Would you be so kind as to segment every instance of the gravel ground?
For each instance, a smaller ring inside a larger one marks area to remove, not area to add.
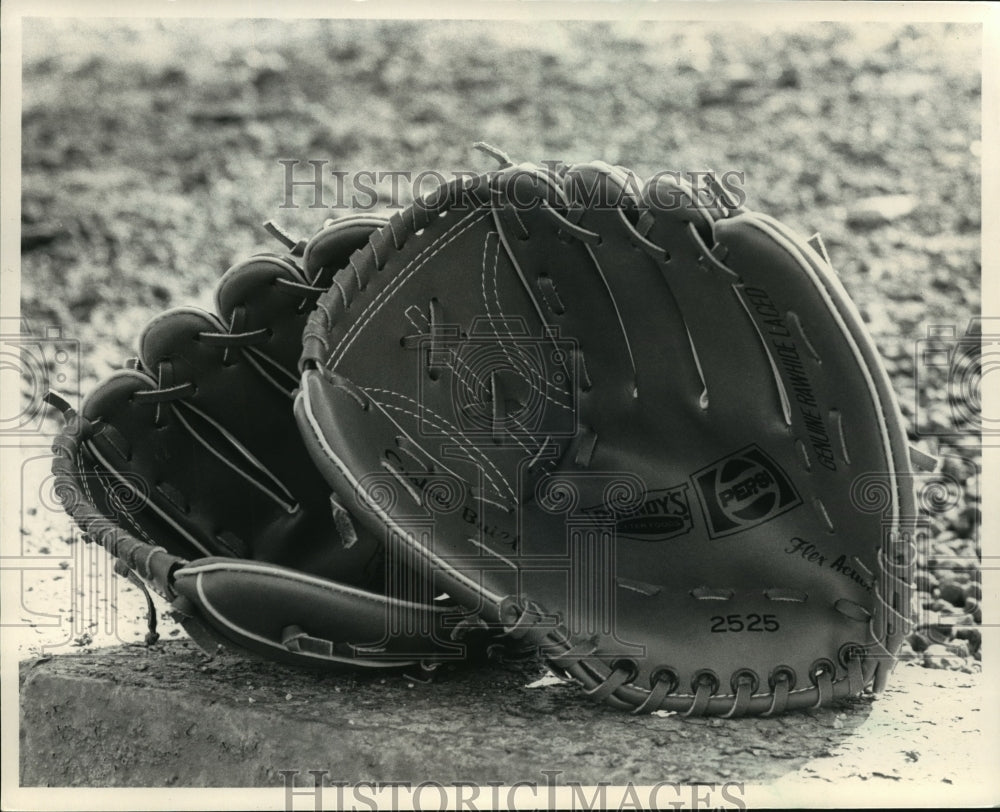
[[[517,158],[583,160],[599,157],[646,175],[659,168],[744,172],[749,205],[781,218],[807,235],[818,231],[885,358],[915,445],[943,459],[941,471],[922,480],[925,533],[918,562],[915,626],[902,657],[930,668],[975,672],[981,668],[980,438],[970,400],[977,395],[975,370],[932,368],[924,359],[929,328],[952,328],[935,346],[959,347],[971,318],[980,312],[980,49],[977,29],[960,25],[818,24],[763,28],[710,24],[517,24],[336,21],[25,21],[24,29],[22,144],[22,312],[36,332],[53,325],[79,347],[79,364],[63,364],[65,392],[85,391],[133,352],[133,338],[146,319],[171,304],[209,305],[213,281],[235,260],[268,243],[258,224],[272,218],[295,234],[310,233],[321,217],[343,214],[345,209],[286,208],[282,160],[328,160],[328,170],[485,169],[490,163],[469,149],[475,139],[495,143]],[[141,639],[145,604],[89,547],[80,544],[46,491],[45,436],[57,426],[46,417],[23,454],[20,523],[22,569],[4,577],[21,577],[20,627],[14,632],[22,655]],[[380,185],[377,207],[390,209],[395,202]],[[166,637],[179,632],[164,618]]]

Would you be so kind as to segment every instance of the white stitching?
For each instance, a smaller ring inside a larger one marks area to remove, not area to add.
[[[364,329],[399,289],[436,254],[470,228],[480,219],[486,218],[486,212],[479,209],[475,209],[443,234],[441,238],[423,251],[429,251],[426,257],[422,257],[423,250],[389,282],[384,288],[380,290],[366,306],[360,317],[345,332],[326,362],[326,366],[332,369],[336,362],[340,360]],[[453,230],[455,233],[449,236]]]
[[[449,563],[448,559],[438,556],[418,542],[413,534],[397,522],[392,515],[376,506],[375,512],[390,528],[398,533],[400,539],[419,557],[446,574],[463,588],[471,590],[478,594],[493,607],[499,607],[502,598],[493,592],[481,579],[474,579],[460,569]],[[354,494],[363,494],[360,483],[350,470],[334,452],[318,423],[310,400],[308,387],[303,388],[306,424],[314,440],[322,451],[325,458],[348,484]]]
[[[417,313],[425,323],[429,323],[421,308],[416,305],[411,305],[404,310],[404,315],[413,327],[417,329],[418,333],[422,334],[424,331],[423,327],[413,318],[413,312]]]
[[[540,444],[537,443],[535,451],[533,451],[529,448],[508,428],[507,431],[524,450],[527,453],[536,456],[540,451]],[[512,414],[507,416],[530,438],[534,439],[529,431],[515,415]]]
[[[460,447],[469,457],[473,463],[478,465],[475,458],[471,452],[475,451],[480,458],[495,472],[510,495],[516,500],[515,492],[501,472],[489,457],[485,454],[456,427],[445,418],[409,397],[400,393],[380,388],[362,388],[369,397],[374,393],[396,397],[414,404],[440,420],[440,424],[434,420],[398,405],[382,402],[375,398],[371,398],[380,406],[387,407],[408,415],[419,421],[423,419],[446,433],[449,437],[457,442],[459,437],[469,447],[464,447],[459,443]],[[497,493],[502,493],[496,482],[484,469],[483,474]]]
[[[425,420],[440,430],[444,431],[451,439],[457,441],[457,437],[450,434],[447,429],[454,431],[469,447],[463,446],[459,443],[461,449],[477,467],[480,467],[471,452],[475,451],[482,460],[493,469],[512,498],[516,498],[515,492],[494,463],[474,444],[459,430],[451,424],[443,417],[424,407],[425,411],[440,419],[445,425],[440,424],[426,415],[422,417],[415,412],[399,405],[381,402],[373,398],[379,406],[392,409],[412,417],[416,420]],[[367,395],[373,391],[396,396],[412,402],[417,403],[403,394],[381,389],[365,390]],[[486,470],[482,470],[483,475],[489,482],[498,494],[502,493],[496,482]]]
[[[429,326],[429,320],[422,310],[422,309],[415,305],[411,305],[404,311],[404,315],[410,323],[417,331],[415,337],[426,335],[424,328],[413,318],[413,313],[417,313]],[[457,352],[453,349],[448,353],[452,361],[448,366],[452,363],[461,363],[464,367],[481,387],[485,389],[485,385],[483,381],[465,361],[459,357]],[[472,385],[466,380],[459,377],[459,380],[474,399],[476,393]],[[454,367],[451,371],[455,372]]]
[[[456,366],[461,365],[475,381],[482,390],[487,390],[485,383],[482,379],[465,360],[460,357],[454,348],[449,353],[450,362],[447,366],[451,367],[453,373],[463,385],[473,399],[476,397],[476,392],[472,384],[467,380],[458,375]]]

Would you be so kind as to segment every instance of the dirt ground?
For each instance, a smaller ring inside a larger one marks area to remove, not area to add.
[[[696,23],[512,24],[396,21],[24,21],[22,144],[22,313],[35,331],[54,325],[79,346],[79,364],[60,388],[73,398],[122,364],[142,323],[167,306],[190,304],[210,307],[213,282],[231,263],[255,250],[275,248],[259,225],[271,218],[296,235],[310,234],[322,218],[346,213],[330,184],[321,209],[297,187],[289,208],[284,160],[308,173],[308,161],[325,161],[324,170],[485,170],[491,163],[470,148],[476,139],[495,143],[517,159],[578,161],[598,158],[630,167],[641,176],[663,168],[744,172],[747,204],[786,221],[806,235],[818,232],[885,358],[915,445],[943,459],[941,473],[927,478],[926,536],[918,562],[915,628],[902,655],[913,664],[974,674],[981,669],[980,441],[974,415],[959,407],[978,396],[975,377],[928,366],[921,349],[931,327],[953,327],[956,345],[980,309],[981,80],[978,31],[963,25],[819,24],[764,28]],[[44,499],[44,438],[57,425],[47,418],[38,429],[38,447],[24,453],[20,554],[39,564],[25,569],[19,645],[24,656],[139,638],[144,606],[130,586],[115,585],[77,542],[59,509]],[[410,200],[379,184],[375,207],[385,212]],[[165,637],[179,632],[166,620]]]

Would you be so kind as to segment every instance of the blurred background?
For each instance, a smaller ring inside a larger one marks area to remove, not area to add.
[[[979,668],[979,437],[973,398],[979,396],[976,359],[956,362],[973,344],[961,337],[980,310],[980,30],[973,25],[812,24],[796,26],[661,22],[584,24],[551,22],[25,19],[23,36],[22,187],[22,313],[36,330],[55,325],[80,346],[79,390],[85,392],[132,354],[136,334],[149,318],[167,306],[193,303],[210,308],[213,283],[230,264],[256,250],[281,250],[259,226],[270,218],[298,237],[346,209],[309,207],[310,199],[298,192],[299,208],[286,208],[285,161],[298,161],[297,179],[312,177],[307,161],[323,161],[324,171],[487,170],[494,163],[470,148],[476,139],[494,143],[517,160],[603,160],[632,167],[641,177],[658,170],[744,172],[748,206],[778,217],[808,236],[820,231],[834,266],[857,304],[887,362],[915,443],[944,459],[945,496],[929,501],[918,572],[917,628],[905,653],[933,667]],[[28,508],[22,530],[25,554],[63,556],[73,536],[59,510]],[[72,606],[75,645],[89,645],[103,632]],[[932,365],[923,353],[930,328],[949,355]],[[400,198],[380,197],[379,206],[408,203],[405,184]],[[38,582],[35,602],[55,587]],[[134,637],[127,617],[116,635]],[[39,626],[36,645],[55,640]]]

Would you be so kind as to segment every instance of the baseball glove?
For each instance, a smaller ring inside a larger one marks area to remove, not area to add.
[[[61,398],[49,396],[69,419],[54,445],[55,492],[90,541],[96,541],[116,557],[118,570],[142,586],[144,581],[169,600],[187,632],[210,653],[220,645],[242,654],[309,666],[349,663],[372,667],[411,666],[464,656],[463,631],[481,626],[468,612],[435,601],[428,584],[415,579],[404,561],[386,555],[382,538],[356,525],[312,466],[291,413],[305,317],[338,269],[383,221],[368,216],[335,220],[306,245],[285,239],[290,255],[259,255],[228,270],[215,290],[216,315],[192,307],[169,310],[150,321],[138,340],[138,361],[99,384],[85,399],[77,415]],[[155,611],[147,591],[151,624],[147,642],[156,642]]]
[[[775,219],[736,207],[717,184],[699,190],[666,172],[641,185],[632,174],[600,162],[556,169],[512,164],[498,152],[501,170],[447,185],[392,217],[336,276],[309,319],[303,342],[302,387],[294,408],[311,455],[348,508],[375,532],[388,528],[394,545],[419,555],[436,585],[490,622],[539,645],[554,670],[579,682],[593,698],[636,711],[669,710],[692,715],[776,714],[883,687],[908,623],[914,501],[907,439],[888,379],[859,315],[824,256]]]

